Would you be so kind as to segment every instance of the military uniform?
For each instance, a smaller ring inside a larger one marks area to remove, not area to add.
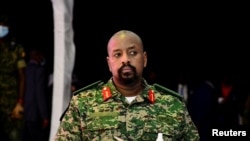
[[[18,132],[12,130],[14,129],[21,130],[22,120],[15,120],[11,119],[11,113],[18,101],[19,96],[18,91],[18,71],[17,73],[18,68],[22,68],[26,67],[24,48],[19,44],[14,44],[14,42],[3,42],[1,43],[0,44],[0,122],[2,129],[3,127],[4,132],[9,134],[11,131],[12,137],[21,139],[13,134]]]
[[[152,85],[148,85],[144,79],[143,83],[145,87],[142,93],[134,99],[130,105],[127,101],[125,97],[116,89],[111,79],[105,84],[99,82],[75,92],[67,110],[61,121],[60,126],[55,137],[57,141],[64,141],[68,140],[81,141],[116,141],[115,137],[118,137],[125,141],[156,141],[158,133],[162,133],[164,141],[169,140],[177,141],[181,140],[188,141],[198,141],[199,137],[198,132],[189,115],[182,99],[178,94],[168,89],[157,84]]]

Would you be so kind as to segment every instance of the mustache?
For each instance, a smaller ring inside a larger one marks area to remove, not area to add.
[[[121,72],[124,67],[130,67],[135,73],[136,69],[134,66],[132,66],[129,62],[127,63],[123,63],[123,65],[119,68],[118,72]]]

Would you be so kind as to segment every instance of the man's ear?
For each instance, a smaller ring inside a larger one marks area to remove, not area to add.
[[[109,61],[109,57],[107,55],[106,59],[110,72],[111,70]]]

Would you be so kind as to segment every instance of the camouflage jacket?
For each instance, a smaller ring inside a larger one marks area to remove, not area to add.
[[[20,44],[14,44],[14,42],[10,42],[6,41],[7,42],[2,42],[0,45],[0,111],[4,111],[5,115],[6,113],[9,118],[9,114],[13,109],[16,104],[19,97],[18,90],[18,69],[22,69],[26,67],[25,56],[25,51],[22,45]]]
[[[111,79],[105,84],[97,83],[81,90],[77,91],[72,98],[68,108],[61,122],[56,135],[55,140],[60,141],[117,141],[114,137],[118,137],[125,141],[156,141],[158,133],[162,133],[164,141],[170,140],[175,141],[198,141],[199,137],[197,129],[191,120],[190,116],[182,99],[178,94],[168,89],[157,84],[152,85],[148,85],[144,79],[145,88],[141,94],[137,96],[135,100],[133,100],[131,104],[128,104],[125,97],[118,91],[116,89]]]

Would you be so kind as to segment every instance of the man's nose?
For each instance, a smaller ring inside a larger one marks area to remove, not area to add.
[[[126,63],[130,61],[129,56],[127,54],[123,54],[125,55],[122,55],[121,62]]]

